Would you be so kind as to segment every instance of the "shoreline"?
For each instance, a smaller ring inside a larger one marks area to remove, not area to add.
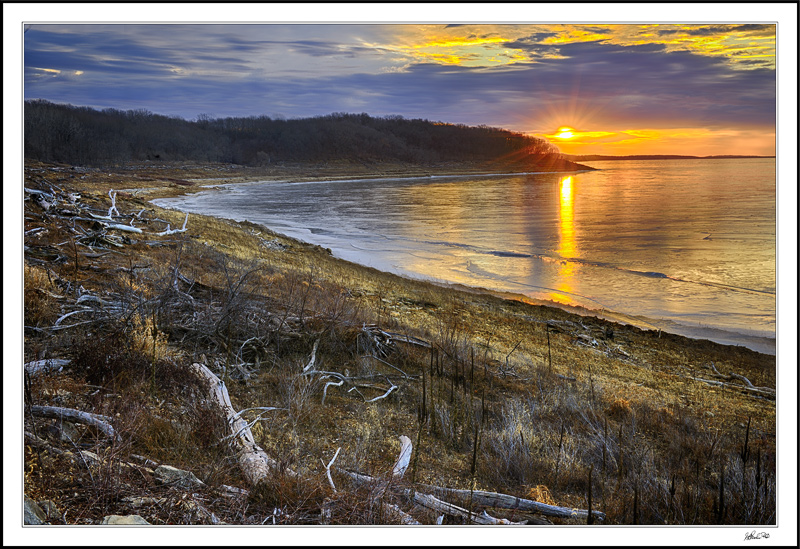
[[[663,332],[700,341],[708,341],[732,347],[743,347],[761,354],[775,356],[777,337],[740,332],[713,326],[684,324],[664,319],[648,318],[610,310],[593,309],[579,305],[571,305],[534,297],[512,291],[470,285],[433,278],[421,273],[409,273],[371,266],[359,261],[334,255],[338,260],[351,262],[369,268],[375,268],[384,273],[396,275],[411,280],[478,293],[545,307],[558,309],[584,317],[592,317],[659,333]],[[218,189],[233,188],[241,186],[275,183],[287,183],[297,184],[327,182],[378,181],[435,178],[445,178],[531,175],[539,173],[577,173],[573,172],[512,172],[508,173],[470,173],[369,177],[351,177],[283,179],[241,178],[236,182],[224,177],[224,183],[208,183],[209,179],[193,181],[200,187],[197,192],[213,192]],[[205,212],[198,213],[236,222],[244,221],[262,226],[272,232],[307,245],[316,246],[320,244],[282,233],[272,227],[246,219],[238,220]],[[181,196],[145,198],[148,202],[159,207],[184,211],[162,202],[179,199]],[[179,193],[184,196],[191,193]]]

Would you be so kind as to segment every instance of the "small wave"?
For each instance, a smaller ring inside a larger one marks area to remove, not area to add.
[[[718,288],[737,292],[772,296],[772,297],[776,296],[775,292],[742,287],[720,283],[709,282],[705,281],[696,281],[683,279],[679,278],[669,277],[673,280]]]
[[[700,280],[693,280],[669,275],[664,273],[653,271],[642,271],[620,267],[604,263],[579,260],[566,259],[568,261],[600,267],[606,267],[615,269],[624,272],[650,278],[672,280],[672,281],[718,288],[724,290],[745,293],[764,295],[775,296],[775,292],[726,284]]]
[[[710,281],[694,280],[671,276],[660,272],[647,272],[627,269],[617,267],[617,269],[623,271],[651,278],[658,278],[691,284],[694,284],[717,288],[730,291],[754,294],[775,296],[774,292],[743,287],[728,284],[711,282]]]
[[[642,276],[650,278],[673,278],[663,273],[650,271],[646,271],[628,270],[628,272]],[[622,270],[627,270],[625,269],[619,269]]]
[[[508,250],[492,250],[473,245],[455,242],[430,240],[417,241],[424,244],[425,244],[463,249],[469,250],[479,254],[488,255],[492,255],[497,257],[520,258],[535,258],[540,257],[539,255]]]
[[[491,255],[502,257],[528,258],[534,257],[530,254],[520,253],[516,252],[504,251],[491,251],[489,252],[485,252]]]

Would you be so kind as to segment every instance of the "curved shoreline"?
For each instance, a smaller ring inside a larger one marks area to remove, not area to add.
[[[540,306],[555,308],[584,317],[594,317],[624,325],[630,325],[643,330],[668,333],[697,340],[706,340],[733,347],[742,346],[759,353],[776,356],[776,338],[737,332],[709,326],[683,324],[665,319],[659,320],[604,309],[600,310],[576,305],[563,304],[553,301],[540,299],[516,292],[435,279],[421,273],[411,273],[378,267],[377,270],[411,280],[478,293]],[[385,177],[302,179],[293,181],[256,179],[247,181],[231,182],[219,184],[200,184],[203,192],[211,193],[219,189],[262,184],[288,182],[295,184],[329,182],[376,181],[426,179],[430,177],[443,178],[512,176],[555,172],[516,172],[512,173],[454,174],[430,176],[416,176]],[[319,246],[319,244],[277,231],[272,227],[243,218],[239,219],[216,215],[206,212],[193,212],[234,221],[247,221],[261,226],[283,237],[309,245]],[[147,199],[153,204],[159,207],[183,211],[173,203],[179,196]],[[357,260],[353,261],[332,253],[336,259],[355,263],[365,267],[375,268]]]

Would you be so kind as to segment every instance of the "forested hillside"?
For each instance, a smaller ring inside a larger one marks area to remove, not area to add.
[[[96,109],[48,102],[43,100],[25,101],[24,124],[24,150],[26,159],[87,165],[99,165],[137,161],[172,161],[221,162],[245,165],[266,165],[283,162],[329,162],[333,161],[430,163],[437,162],[479,162],[506,159],[535,161],[559,155],[558,149],[545,140],[501,129],[483,126],[475,127],[394,116],[373,117],[365,113],[359,114],[336,113],[318,117],[286,120],[260,116],[222,118],[200,115],[193,121],[156,114],[145,110]]]

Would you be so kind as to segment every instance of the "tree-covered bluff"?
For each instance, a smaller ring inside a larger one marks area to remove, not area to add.
[[[153,113],[145,110],[96,109],[49,102],[44,100],[27,100],[24,107],[24,150],[26,159],[87,165],[149,161],[219,162],[253,166],[262,166],[285,162],[315,163],[326,162],[402,162],[420,164],[451,162],[508,164],[518,168],[573,169],[584,168],[563,160],[557,148],[546,140],[498,128],[483,126],[476,127],[395,116],[376,117],[365,114],[334,113],[330,115],[288,120],[261,116],[217,118],[202,114],[192,121]]]

